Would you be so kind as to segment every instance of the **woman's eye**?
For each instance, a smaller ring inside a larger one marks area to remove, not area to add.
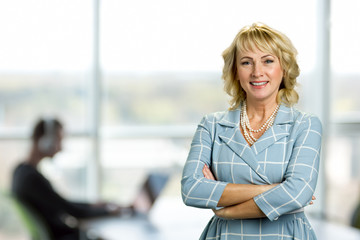
[[[249,65],[251,63],[248,61],[243,61],[245,62],[241,62],[241,65]]]
[[[270,64],[268,63],[273,63],[274,61],[270,59],[268,59],[264,61],[266,62],[264,63]]]

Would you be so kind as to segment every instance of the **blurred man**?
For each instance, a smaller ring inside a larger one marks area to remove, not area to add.
[[[63,126],[59,120],[55,119],[40,119],[33,129],[31,150],[25,160],[16,167],[13,173],[12,186],[12,192],[17,199],[25,205],[29,207],[39,215],[45,222],[51,235],[53,240],[78,240],[80,235],[87,235],[80,233],[77,223],[80,219],[119,214],[122,208],[114,204],[99,204],[77,203],[71,202],[65,199],[54,190],[50,182],[38,171],[37,166],[44,158],[49,157],[51,158],[62,149]],[[70,225],[68,219],[72,220]]]

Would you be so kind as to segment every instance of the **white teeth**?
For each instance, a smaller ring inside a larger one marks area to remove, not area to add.
[[[257,86],[261,86],[267,84],[267,82],[250,82],[251,85]]]

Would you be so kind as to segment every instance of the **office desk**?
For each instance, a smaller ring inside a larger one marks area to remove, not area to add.
[[[164,218],[163,223],[161,224],[157,224],[152,221],[151,217],[139,216],[133,217],[109,217],[86,222],[85,227],[86,229],[90,229],[96,236],[100,236],[106,240],[119,240],[123,239],[130,240],[185,240],[198,239],[202,229],[205,225],[197,223],[191,226],[187,224],[177,224],[172,220]]]
[[[198,239],[203,229],[212,215],[212,211],[203,209],[198,209],[184,206],[180,199],[167,199],[161,198],[156,204],[149,215],[139,215],[132,217],[113,217],[105,218],[89,221],[84,223],[84,227],[93,231],[102,236],[107,240],[120,240],[122,239],[131,240],[194,240]],[[314,228],[319,240],[360,240],[360,231],[346,226],[341,226],[323,221],[310,218],[309,220]]]

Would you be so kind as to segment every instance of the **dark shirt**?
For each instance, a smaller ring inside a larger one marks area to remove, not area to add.
[[[69,215],[78,219],[95,217],[107,215],[110,213],[103,207],[94,207],[89,204],[83,203],[74,203],[66,200],[55,191],[48,180],[33,166],[28,164],[22,163],[16,167],[13,173],[12,186],[12,192],[17,199],[30,207],[42,217],[46,223],[54,239],[64,239],[63,236],[74,234],[77,235],[79,230],[75,227],[69,227],[64,221],[64,216]],[[73,238],[65,238],[69,240]]]

